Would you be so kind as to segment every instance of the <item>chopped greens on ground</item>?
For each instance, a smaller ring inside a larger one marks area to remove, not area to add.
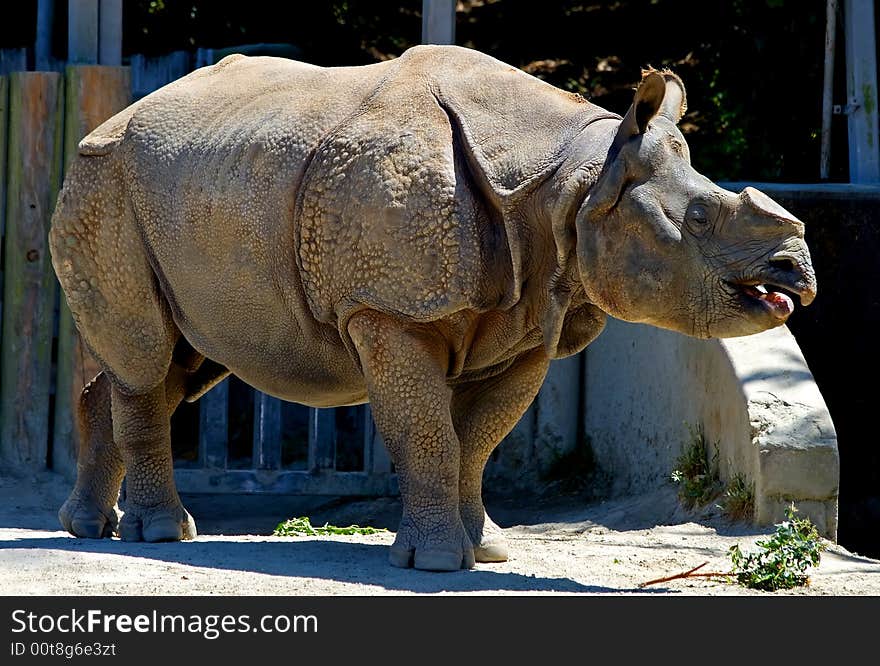
[[[352,525],[345,527],[334,526],[326,523],[322,526],[313,526],[307,516],[290,519],[279,524],[273,532],[273,536],[314,536],[337,535],[351,535],[355,534],[370,535],[389,531],[385,529],[367,526],[363,527],[356,525]]]

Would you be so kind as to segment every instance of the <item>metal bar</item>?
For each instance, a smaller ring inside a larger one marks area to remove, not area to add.
[[[875,29],[873,0],[845,0],[844,16],[846,39],[847,89],[848,104],[852,105],[853,111],[848,116],[850,183],[880,183],[880,150],[878,144],[877,74]]]
[[[199,453],[200,465],[207,469],[226,469],[228,454],[228,419],[229,397],[229,382],[227,378],[213,388],[199,400],[200,411],[199,418]]]
[[[270,470],[279,469],[281,465],[281,400],[260,392],[255,390],[254,411],[253,452],[254,468]]]
[[[316,474],[305,471],[217,470],[195,469],[174,469],[174,475],[178,491],[185,493],[238,493],[293,494],[367,496],[389,496],[399,493],[396,475],[383,475],[360,472],[335,472],[331,474]]]
[[[311,408],[309,416],[309,434],[308,467],[310,472],[316,472],[335,469],[335,446],[336,442],[335,411],[331,409],[323,409]]]
[[[455,44],[455,16],[456,0],[423,0],[422,7],[422,44]]]
[[[827,0],[826,11],[825,53],[824,62],[821,137],[820,166],[820,179],[828,180],[830,173],[831,147],[831,129],[833,94],[833,85],[836,39],[836,22],[838,7],[838,0]]]

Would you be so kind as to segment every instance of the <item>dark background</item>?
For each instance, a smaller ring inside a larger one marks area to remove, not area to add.
[[[792,182],[818,181],[820,115],[825,19],[825,0],[618,0],[598,3],[573,0],[460,0],[457,13],[457,44],[479,49],[563,88],[578,92],[607,109],[624,112],[643,66],[671,67],[684,79],[689,91],[689,111],[682,123],[697,168],[713,179]],[[421,40],[421,0],[297,0],[284,2],[264,0],[124,0],[124,53],[159,54],[202,47],[217,48],[254,43],[288,43],[297,46],[303,60],[324,65],[361,64],[394,57]],[[6,3],[0,29],[0,48],[33,45],[36,1]],[[846,118],[835,116],[832,180],[847,181]],[[66,52],[66,23],[58,15],[54,31],[54,55],[62,60]],[[840,29],[836,103],[845,103],[844,59]]]

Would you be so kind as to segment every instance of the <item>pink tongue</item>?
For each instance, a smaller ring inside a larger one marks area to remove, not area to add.
[[[793,312],[794,308],[792,300],[785,294],[777,292],[770,292],[759,297],[772,306],[776,317],[781,319],[787,317]]]

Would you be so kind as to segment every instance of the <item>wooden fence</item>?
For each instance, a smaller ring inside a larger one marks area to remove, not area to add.
[[[0,231],[3,235],[2,266],[2,330],[0,334],[0,454],[5,467],[20,470],[52,469],[74,477],[78,444],[74,409],[84,384],[98,372],[98,366],[83,349],[54,276],[47,246],[47,231],[64,170],[81,137],[135,99],[225,54],[202,49],[195,53],[180,52],[157,58],[131,57],[131,67],[72,65],[59,72],[12,72],[0,77],[0,205]],[[332,409],[315,409],[280,401],[231,378],[219,384],[194,405],[183,404],[171,421],[176,477],[181,492],[252,492],[345,495],[380,495],[397,493],[396,476],[367,406]],[[553,364],[546,386],[512,436],[510,460],[495,459],[496,474],[519,473],[528,466],[537,440],[549,441],[551,456],[576,442],[579,422],[581,357]],[[0,51],[0,74],[24,66],[23,53]]]

